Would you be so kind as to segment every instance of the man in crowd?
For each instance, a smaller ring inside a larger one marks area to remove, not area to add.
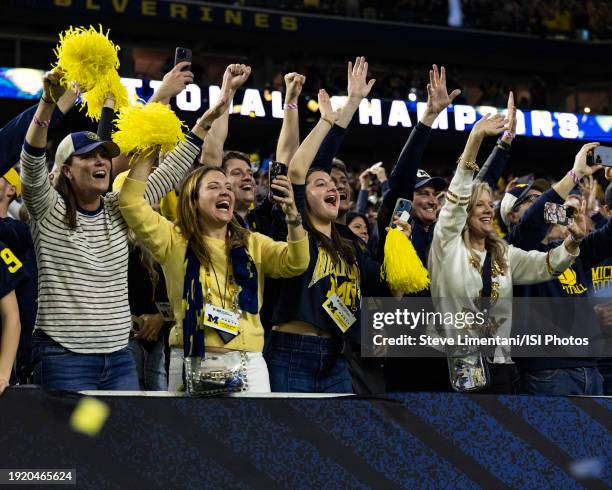
[[[501,204],[501,218],[510,228],[506,238],[511,245],[527,250],[549,251],[559,244],[558,240],[545,240],[550,226],[545,220],[545,205],[550,202],[559,205],[568,205],[579,209],[583,200],[582,195],[571,192],[581,179],[593,174],[602,167],[587,165],[587,155],[598,143],[592,143],[583,146],[576,156],[573,167],[564,178],[547,190],[542,182],[513,189],[506,193]],[[602,380],[594,358],[550,357],[513,357],[519,373],[519,390],[524,393],[554,395],[602,395]],[[612,221],[609,220],[604,227],[588,234],[580,243],[580,253],[573,265],[557,278],[532,286],[516,287],[515,297],[561,297],[569,299],[587,297],[590,283],[590,268],[612,255]],[[594,317],[590,319],[574,317],[569,302],[560,328],[567,332],[579,325],[584,325],[582,331],[586,334],[596,321]],[[522,317],[514,321],[530,322],[528,318]]]

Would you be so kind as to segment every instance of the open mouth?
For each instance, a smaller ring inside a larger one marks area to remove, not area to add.
[[[481,222],[485,224],[491,224],[491,217],[484,217],[480,219]]]
[[[230,202],[226,200],[225,200],[217,202],[216,205],[216,209],[225,211],[229,211],[230,207]]]
[[[339,192],[339,196],[341,201],[347,200],[348,197],[346,193],[342,192]]]
[[[337,196],[335,195],[329,195],[325,197],[324,202],[327,204],[333,205],[335,206],[337,202]]]
[[[107,173],[105,170],[98,170],[93,173],[93,177],[97,179],[103,179],[106,177]]]
[[[244,184],[240,186],[240,190],[249,192],[253,190],[254,188],[252,184]]]

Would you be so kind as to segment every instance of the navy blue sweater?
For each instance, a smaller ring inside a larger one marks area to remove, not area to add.
[[[605,226],[588,234],[580,245],[580,254],[572,266],[559,277],[536,285],[515,287],[514,297],[565,297],[570,298],[587,297],[592,286],[591,279],[591,267],[612,256],[612,220],[608,220]],[[546,202],[563,203],[563,199],[551,188],[540,196],[526,212],[519,223],[511,229],[507,236],[509,243],[525,250],[537,250],[546,252],[559,245],[561,241],[542,244],[550,225],[544,221],[544,206]],[[592,358],[534,358],[518,357],[513,359],[520,371],[537,370],[593,366],[596,360]],[[597,318],[575,318],[567,313],[560,327],[569,332],[577,325],[597,325]],[[529,321],[518,318],[514,321]]]
[[[0,129],[0,175],[4,175],[8,170],[19,162],[21,151],[27,130],[36,112],[38,105],[36,105],[19,114]],[[56,106],[52,115],[50,126],[52,128],[58,125],[63,115],[61,111]]]
[[[310,240],[310,262],[307,270],[298,277],[278,280],[279,286],[272,316],[273,324],[279,324],[291,321],[304,321],[338,337],[344,337],[356,343],[361,343],[361,323],[360,319],[361,301],[362,296],[388,296],[390,292],[386,284],[380,279],[380,265],[368,257],[360,243],[352,241],[358,263],[344,267],[332,267],[332,260],[311,233]],[[332,292],[336,292],[357,319],[344,335],[322,306]],[[296,203],[305,221],[305,227],[309,229],[305,207],[305,185],[293,185]],[[345,236],[351,236],[346,232],[347,228],[337,224],[340,228],[339,233]],[[356,274],[361,280],[356,284]]]

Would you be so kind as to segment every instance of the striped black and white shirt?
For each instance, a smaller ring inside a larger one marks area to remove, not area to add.
[[[65,201],[50,184],[45,159],[44,149],[35,148],[25,143],[21,156],[23,199],[29,212],[39,271],[39,294],[36,326],[67,349],[82,354],[114,352],[127,346],[131,324],[131,318],[128,300],[128,228],[119,210],[117,193],[106,194],[101,200],[100,208],[95,212],[77,211],[77,227],[73,230],[67,226]],[[178,145],[174,151],[168,154],[155,172],[149,177],[146,195],[147,202],[155,203],[178,184],[190,169],[202,143],[198,137],[189,132],[187,141]]]

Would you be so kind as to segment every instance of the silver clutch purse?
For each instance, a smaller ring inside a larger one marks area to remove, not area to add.
[[[191,396],[206,396],[246,391],[248,387],[246,366],[247,362],[246,353],[241,351],[234,351],[225,353],[207,353],[202,357],[185,357],[184,362],[187,393]]]

